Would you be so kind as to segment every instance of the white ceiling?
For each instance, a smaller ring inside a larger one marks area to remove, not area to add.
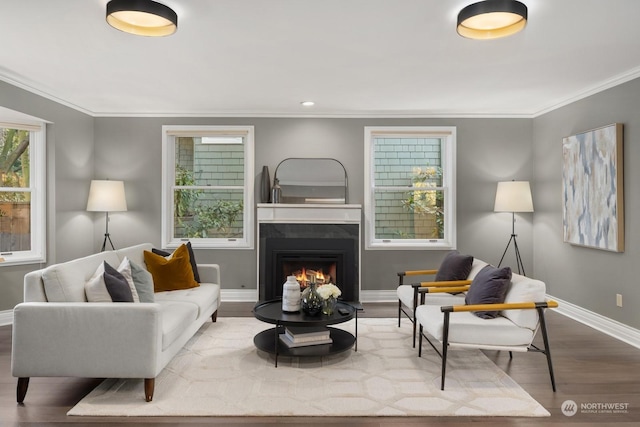
[[[1,0],[0,5],[0,79],[48,97],[95,116],[305,116],[510,116],[532,117],[592,93],[640,76],[640,0],[522,0],[529,8],[529,23],[523,32],[508,38],[489,41],[466,40],[455,33],[457,11],[476,0],[160,0],[175,10],[179,17],[178,31],[169,38],[144,38],[120,32],[105,24],[105,0]],[[303,99],[316,101],[315,107],[301,107]]]

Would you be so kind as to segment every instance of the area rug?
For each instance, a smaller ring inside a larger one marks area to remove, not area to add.
[[[255,348],[252,338],[255,334],[272,326],[251,318],[218,318],[218,322],[205,324],[156,379],[155,394],[152,402],[144,402],[143,379],[107,379],[69,411],[67,415],[86,416],[515,416],[540,417],[551,415],[515,382],[478,350],[451,350],[449,354],[445,391],[440,390],[441,358],[428,346],[423,349],[423,357],[417,357],[417,350],[412,348],[412,330],[407,321],[398,329],[396,319],[359,318],[357,351],[352,350],[336,355],[320,357],[279,358],[276,369],[273,356]],[[337,326],[353,332],[355,322],[351,321]]]

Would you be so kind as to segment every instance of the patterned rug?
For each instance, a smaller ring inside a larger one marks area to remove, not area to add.
[[[396,319],[358,319],[358,349],[327,357],[280,358],[276,369],[273,356],[256,349],[252,341],[255,334],[272,326],[251,318],[218,318],[217,323],[206,323],[157,378],[154,399],[148,403],[144,401],[143,381],[135,379],[121,380],[107,379],[69,411],[67,415],[102,416],[516,416],[539,417],[551,415],[547,411],[480,351],[455,349],[449,352],[445,391],[440,390],[441,359],[429,346],[423,348],[423,358],[417,358],[417,350],[411,347],[411,326],[407,321],[398,329]],[[353,332],[354,320],[337,326]]]

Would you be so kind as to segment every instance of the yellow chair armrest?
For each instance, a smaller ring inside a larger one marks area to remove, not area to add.
[[[493,304],[460,305],[454,306],[445,306],[441,307],[441,312],[459,312],[482,311],[499,311],[517,309],[526,309],[549,308],[556,308],[559,304],[555,301],[551,300],[546,302],[527,302],[515,303]]]
[[[457,293],[464,292],[468,291],[469,287],[469,285],[465,286],[445,287],[440,287],[420,288],[419,291],[421,293]]]
[[[414,284],[411,286],[427,287],[431,288],[432,287],[443,287],[460,286],[464,286],[469,285],[473,282],[470,280],[457,280],[454,281],[422,282]]]
[[[397,275],[400,276],[406,276],[427,275],[433,275],[437,274],[438,269],[430,269],[426,270],[413,270],[398,272]]]

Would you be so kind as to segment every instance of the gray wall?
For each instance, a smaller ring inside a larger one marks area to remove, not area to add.
[[[92,178],[125,179],[129,211],[112,215],[110,229],[115,245],[120,247],[145,241],[160,244],[161,156],[161,126],[165,124],[240,124],[256,126],[256,152],[255,175],[257,183],[262,165],[269,166],[272,176],[279,161],[287,157],[334,157],[344,163],[350,177],[350,202],[363,203],[363,127],[369,125],[425,125],[458,126],[458,189],[457,208],[459,249],[491,263],[497,263],[509,237],[511,226],[509,214],[492,213],[496,181],[515,179],[531,180],[536,213],[517,216],[516,230],[527,273],[546,281],[550,294],[639,329],[640,321],[635,310],[640,294],[635,288],[634,265],[638,258],[637,244],[639,201],[635,184],[640,181],[640,170],[632,168],[631,159],[639,159],[637,137],[640,133],[640,80],[634,80],[533,119],[375,119],[195,118],[94,118],[0,81],[0,105],[50,121],[48,128],[48,243],[48,263],[59,262],[98,251],[104,231],[104,215],[85,212],[89,183]],[[561,164],[561,140],[565,136],[614,122],[625,123],[625,205],[626,251],[620,254],[572,246],[562,241]],[[412,268],[437,266],[445,253],[439,251],[363,251],[363,290],[391,290],[395,288],[395,272]],[[230,250],[198,251],[198,261],[221,263],[225,289],[254,288],[256,281],[256,251]],[[9,310],[22,299],[22,276],[40,265],[0,268],[0,311]],[[615,308],[615,293],[623,294],[624,308]],[[515,265],[511,249],[505,264]]]
[[[492,263],[498,262],[511,233],[511,215],[492,213],[497,181],[515,179],[531,180],[533,176],[531,157],[532,122],[528,119],[335,119],[313,118],[95,118],[95,177],[125,180],[129,212],[111,215],[110,232],[115,245],[120,247],[147,241],[159,245],[161,228],[161,125],[255,125],[255,169],[256,189],[262,166],[268,165],[272,177],[279,162],[288,157],[334,157],[343,163],[349,176],[349,202],[362,204],[364,200],[364,126],[411,125],[458,126],[458,208],[458,249]],[[436,268],[444,254],[440,251],[363,251],[362,286],[363,290],[394,290],[397,282],[396,272],[407,269]],[[221,265],[225,289],[255,288],[257,279],[256,250],[198,250],[198,262],[215,262]],[[525,266],[532,266],[532,214],[524,214],[516,225]],[[93,241],[100,241],[104,230],[103,218],[97,220]],[[505,264],[515,265],[513,247]]]
[[[640,158],[640,79],[636,79],[556,110],[534,119],[533,148],[535,171],[534,203],[536,209],[534,223],[534,254],[535,276],[546,282],[550,294],[582,307],[636,328],[640,328],[640,317],[637,312],[640,299],[635,268],[640,258],[640,249],[638,245],[640,201],[638,185],[640,181],[640,169],[633,166]],[[563,242],[562,221],[562,138],[613,123],[624,123],[624,192],[625,214],[625,253],[616,253],[575,246]],[[616,307],[616,294],[623,294],[623,308]]]
[[[92,237],[94,228],[92,218],[85,210],[89,184],[93,174],[93,124],[94,118],[73,109],[0,81],[0,106],[4,107],[48,121],[46,137],[47,135],[47,259],[62,261],[85,255],[93,251],[95,246]],[[25,273],[41,267],[39,264],[19,266],[0,266],[0,311],[9,310],[22,301],[23,291],[23,278]]]

